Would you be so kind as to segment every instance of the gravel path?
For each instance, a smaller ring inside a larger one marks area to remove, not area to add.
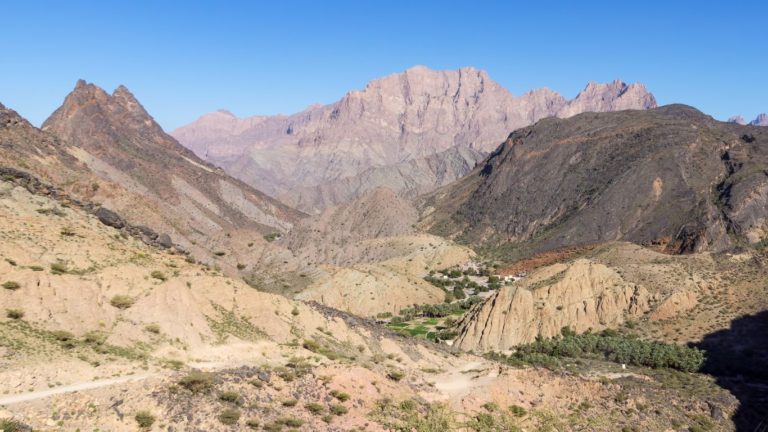
[[[4,405],[8,405],[41,399],[54,395],[94,389],[132,381],[139,381],[152,376],[148,374],[143,375],[133,375],[93,381],[73,384],[58,387],[45,390],[38,391],[14,395],[6,395],[0,396],[0,406]]]

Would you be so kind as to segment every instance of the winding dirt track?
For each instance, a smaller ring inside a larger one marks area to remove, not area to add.
[[[79,383],[38,391],[14,395],[0,397],[0,406],[14,404],[36,400],[59,394],[68,393],[105,387],[126,382],[143,380],[151,376],[149,373],[142,375],[133,375],[108,379]]]

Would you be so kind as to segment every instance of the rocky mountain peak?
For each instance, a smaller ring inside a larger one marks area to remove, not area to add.
[[[399,196],[414,195],[413,183],[407,173],[391,168],[413,161],[418,165],[443,166],[451,173],[464,173],[466,158],[455,159],[447,150],[458,147],[481,153],[492,151],[513,131],[547,117],[567,117],[587,111],[609,111],[656,107],[655,99],[642,84],[627,84],[618,80],[605,84],[590,83],[572,102],[550,89],[541,88],[516,97],[490,77],[485,71],[471,67],[454,70],[434,70],[424,66],[415,66],[405,71],[371,81],[363,89],[351,91],[334,104],[313,107],[289,116],[254,117],[241,119],[220,113],[209,114],[171,133],[182,143],[201,157],[222,167],[232,175],[306,211],[315,212],[317,200],[306,201],[300,192],[318,188],[324,190],[322,202],[333,205],[345,202],[346,197],[358,198],[375,186],[393,187]],[[444,184],[444,176],[436,175],[434,187]],[[419,180],[418,191],[424,193],[426,184]],[[434,157],[441,154],[449,158],[438,162]]]
[[[658,106],[655,98],[642,83],[627,84],[620,80],[615,80],[609,83],[602,84],[591,82],[565,107],[557,113],[557,117],[566,118],[582,112],[597,112],[614,111],[630,109],[649,109]]]
[[[99,131],[112,134],[116,131],[123,133],[137,133],[148,137],[158,142],[164,142],[168,145],[178,145],[172,138],[164,133],[161,128],[138,101],[134,95],[123,85],[118,86],[111,95],[101,88],[83,80],[79,80],[74,89],[65,99],[61,107],[54,112],[43,124],[43,130],[52,131],[66,138],[73,137],[73,128],[82,129],[84,124],[89,124],[94,132]]]
[[[768,126],[768,113],[762,113],[757,116],[755,120],[754,120],[749,124],[756,126]]]
[[[733,123],[741,125],[746,125],[747,122],[745,120],[742,116],[732,116],[726,121],[729,123]]]

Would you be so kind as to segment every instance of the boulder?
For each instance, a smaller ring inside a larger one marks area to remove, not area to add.
[[[156,241],[157,245],[161,247],[166,249],[170,248],[174,245],[171,238],[168,234],[162,234],[158,236]]]
[[[99,220],[102,224],[113,227],[117,229],[121,229],[127,226],[125,222],[119,215],[112,211],[101,206],[95,213],[95,215]]]

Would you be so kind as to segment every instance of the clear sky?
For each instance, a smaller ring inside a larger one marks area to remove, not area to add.
[[[28,0],[3,2],[0,13],[0,101],[39,125],[61,102],[80,77],[111,91],[119,84],[125,84],[168,131],[211,111],[224,107],[239,116],[297,112],[311,104],[334,102],[349,90],[362,88],[367,81],[421,64],[438,70],[471,66],[487,70],[491,77],[517,95],[536,87],[548,87],[572,98],[589,80],[602,82],[614,79],[644,82],[662,104],[677,102],[690,104],[721,120],[739,113],[749,120],[768,109],[768,2],[762,1],[535,1],[419,1],[413,0],[281,1],[47,1]]]

